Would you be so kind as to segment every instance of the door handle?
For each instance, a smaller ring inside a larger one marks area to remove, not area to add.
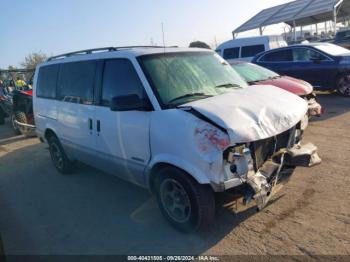
[[[99,133],[101,131],[101,127],[100,120],[97,120],[97,132]]]
[[[90,117],[88,121],[89,123],[89,128],[92,132],[93,126],[93,121]]]

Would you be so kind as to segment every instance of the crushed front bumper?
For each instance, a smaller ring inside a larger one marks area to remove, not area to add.
[[[272,158],[265,162],[257,172],[252,171],[248,172],[247,178],[246,182],[249,186],[246,191],[244,198],[244,203],[249,203],[252,199],[256,200],[258,211],[264,208],[270,199],[273,188],[277,183],[282,169],[284,165],[292,166],[297,167],[295,166],[311,167],[321,163],[321,159],[318,154],[316,146],[310,143],[305,145],[296,144],[292,148],[286,149],[282,149],[273,155]]]

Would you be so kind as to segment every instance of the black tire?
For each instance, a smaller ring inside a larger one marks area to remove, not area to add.
[[[348,97],[350,97],[350,73],[346,74],[344,74],[339,77],[337,83],[337,91],[340,95]]]
[[[28,120],[26,114],[22,111],[15,111],[14,115],[15,119],[16,120],[20,123],[28,124]],[[17,135],[18,134],[27,135],[29,131],[30,130],[26,127],[19,126],[14,123],[13,122],[13,127]],[[15,127],[16,125],[16,129]]]
[[[199,185],[194,179],[184,172],[174,167],[167,167],[162,169],[156,174],[155,189],[158,204],[162,213],[169,223],[178,230],[185,233],[197,230],[208,230],[213,223],[215,216],[215,197],[213,191],[209,185]],[[181,202],[185,202],[184,206]],[[181,208],[176,207],[181,205]],[[179,211],[175,212],[176,208]],[[173,205],[171,207],[171,200]],[[172,212],[171,209],[175,209]]]
[[[60,173],[65,174],[71,174],[74,170],[74,162],[70,161],[67,156],[57,137],[53,135],[53,136],[49,137],[48,141],[50,154],[53,163],[56,168]]]
[[[5,113],[4,113],[2,108],[0,106],[0,125],[4,125],[5,123]]]
[[[18,121],[16,117],[16,114],[14,113],[13,112],[10,116],[12,128],[14,132],[16,135],[20,135],[21,133],[21,132],[18,125],[15,122],[16,119]]]

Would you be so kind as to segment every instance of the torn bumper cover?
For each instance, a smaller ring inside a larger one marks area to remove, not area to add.
[[[310,143],[305,145],[300,145],[298,144],[293,147],[289,149],[282,149],[278,152],[273,155],[272,159],[266,161],[263,165],[257,172],[251,171],[248,172],[247,178],[246,182],[249,186],[246,191],[244,198],[244,202],[245,204],[249,202],[253,199],[255,199],[257,203],[258,211],[264,208],[268,202],[272,192],[273,188],[278,182],[278,178],[282,168],[284,165],[310,167],[322,162],[317,152],[317,147]]]
[[[319,104],[315,98],[312,98],[307,101],[308,103],[308,115],[311,116],[315,116],[320,117],[323,113],[324,115],[324,108]]]

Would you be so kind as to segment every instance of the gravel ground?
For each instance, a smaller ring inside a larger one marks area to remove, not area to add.
[[[216,223],[208,232],[185,235],[173,230],[163,219],[152,196],[146,191],[86,166],[82,166],[77,173],[71,176],[63,176],[57,173],[50,161],[47,146],[39,143],[37,139],[27,139],[21,136],[13,137],[9,126],[0,126],[0,229],[5,254],[130,254],[135,255],[178,254],[239,255],[245,254],[258,255],[302,255],[310,257],[317,255],[350,255],[350,178],[349,174],[350,152],[350,100],[334,94],[320,95],[321,103],[326,107],[327,113],[321,118],[312,121],[306,133],[305,142],[311,141],[319,147],[319,152],[323,161],[321,165],[310,168],[297,168],[291,176],[286,176],[269,205],[258,214],[254,206],[243,207],[239,205],[237,210],[233,195],[227,194],[218,195],[219,208]]]

